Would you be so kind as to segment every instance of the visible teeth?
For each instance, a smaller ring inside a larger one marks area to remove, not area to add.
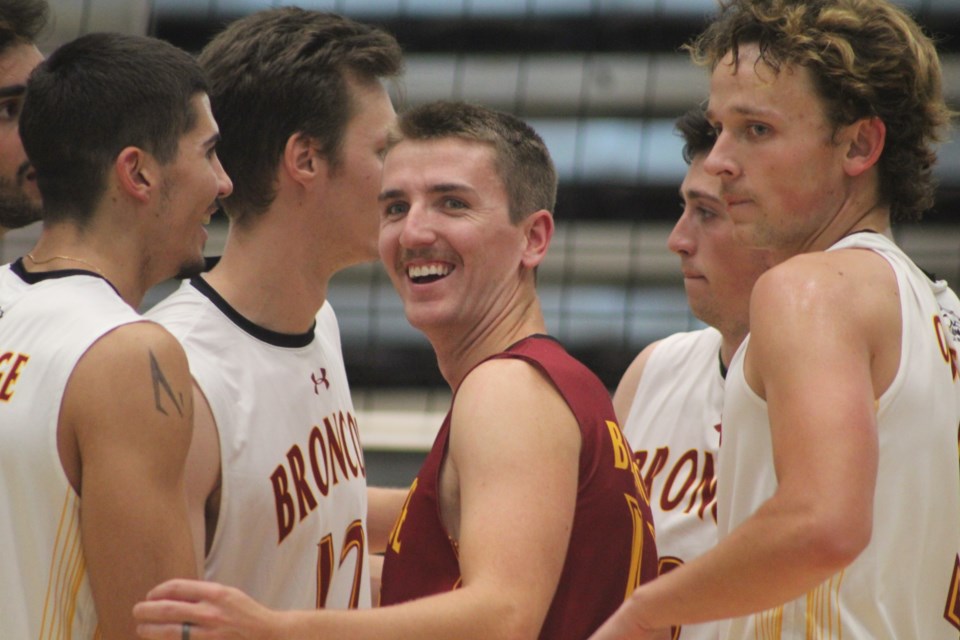
[[[414,265],[408,266],[407,272],[409,277],[414,279],[432,276],[444,276],[450,273],[452,269],[450,265],[435,263],[424,265]]]

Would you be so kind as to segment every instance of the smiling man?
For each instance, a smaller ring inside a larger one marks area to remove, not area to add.
[[[258,606],[239,591],[209,583],[171,581],[153,590],[136,609],[143,638],[176,640],[188,621],[199,631],[226,638],[269,638],[366,637],[386,639],[433,638],[532,638],[581,640],[600,624],[637,585],[656,577],[657,555],[647,501],[629,449],[617,425],[608,393],[599,380],[547,335],[535,287],[535,270],[545,257],[552,236],[556,175],[546,148],[534,130],[511,116],[464,104],[436,102],[405,113],[384,162],[381,202],[380,254],[412,324],[427,335],[435,349],[442,374],[456,394],[452,406],[389,538],[379,609],[351,612],[273,612]]]
[[[48,8],[45,0],[6,0],[0,7],[0,239],[7,230],[23,227],[39,219],[41,211],[40,196],[34,174],[23,149],[18,130],[19,120],[27,79],[42,57],[34,41],[47,22]]]
[[[40,238],[29,254],[0,269],[0,479],[0,565],[0,618],[5,638],[127,639],[135,635],[131,610],[137,598],[160,579],[196,575],[184,494],[184,463],[190,442],[193,409],[185,354],[172,335],[135,313],[147,289],[183,270],[201,267],[206,221],[232,187],[214,152],[219,135],[211,113],[203,75],[190,55],[156,39],[99,33],[82,37],[59,48],[30,76],[20,124],[23,143],[34,165],[46,209]]]

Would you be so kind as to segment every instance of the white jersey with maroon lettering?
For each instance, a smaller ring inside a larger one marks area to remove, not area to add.
[[[657,343],[645,364],[623,431],[634,451],[641,474],[647,484],[656,530],[661,573],[668,571],[712,548],[717,544],[715,462],[720,440],[720,422],[724,383],[719,360],[721,335],[714,327],[703,330],[673,334]],[[683,640],[717,640],[719,631],[717,622],[682,626],[679,637]]]
[[[960,384],[955,351],[960,343],[960,302],[944,281],[930,281],[896,245],[880,234],[858,233],[839,241],[830,250],[857,248],[872,250],[886,259],[896,273],[900,293],[902,333],[899,368],[892,383],[877,401],[879,464],[873,510],[874,521],[870,543],[852,564],[802,597],[777,608],[726,623],[729,639],[843,639],[860,638],[957,640],[960,629],[960,472],[958,468],[958,429],[960,425]],[[722,538],[747,518],[777,489],[766,403],[753,392],[744,379],[743,356],[750,343],[746,340],[732,361],[726,387],[718,483],[719,530]],[[802,335],[797,337],[798,349],[803,347]]]
[[[261,328],[239,315],[201,278],[195,278],[147,313],[182,340],[193,376],[209,404],[219,432],[222,476],[219,517],[211,549],[205,561],[205,578],[241,588],[268,607],[287,609],[369,607],[371,602],[366,534],[366,474],[357,423],[345,372],[336,317],[328,302],[320,309],[314,329],[300,335],[281,334]]]
[[[79,529],[80,499],[66,477],[59,457],[57,432],[60,409],[67,383],[78,361],[97,340],[119,326],[143,320],[102,277],[82,271],[72,270],[35,274],[24,271],[20,261],[0,267],[0,634],[3,638],[88,640],[98,635],[98,620],[88,580]]]

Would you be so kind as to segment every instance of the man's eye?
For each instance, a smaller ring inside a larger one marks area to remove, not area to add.
[[[0,119],[5,120],[16,120],[20,113],[22,101],[18,98],[0,102]]]
[[[395,216],[404,214],[408,209],[407,204],[402,202],[395,202],[387,205],[384,210],[385,215],[390,216]]]

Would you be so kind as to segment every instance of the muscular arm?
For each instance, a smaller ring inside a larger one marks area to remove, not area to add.
[[[474,370],[460,388],[453,413],[447,479],[454,478],[459,495],[457,532],[463,581],[460,589],[399,605],[362,611],[273,612],[257,605],[237,590],[208,583],[176,581],[160,586],[150,594],[151,601],[136,606],[142,637],[175,640],[180,632],[179,620],[191,619],[203,627],[216,623],[225,638],[412,638],[536,638],[554,594],[565,559],[576,501],[580,436],[574,417],[552,386],[530,366],[517,360],[490,361]],[[443,504],[445,520],[452,517]]]
[[[796,258],[767,273],[757,283],[751,299],[751,340],[746,355],[745,371],[748,382],[767,401],[778,486],[773,496],[709,553],[639,589],[595,638],[644,637],[641,630],[743,615],[779,605],[801,595],[852,562],[869,541],[878,461],[878,441],[874,401],[891,381],[899,359],[900,323],[894,276],[880,257],[861,251],[857,255],[815,254]]]
[[[186,359],[175,339],[158,326],[144,322],[119,327],[94,344],[75,367],[64,396],[59,426],[61,458],[70,481],[81,495],[81,540],[103,639],[130,638],[135,633],[131,607],[153,584],[172,577],[197,575],[186,515],[183,479],[184,463],[191,436],[192,404]]]

